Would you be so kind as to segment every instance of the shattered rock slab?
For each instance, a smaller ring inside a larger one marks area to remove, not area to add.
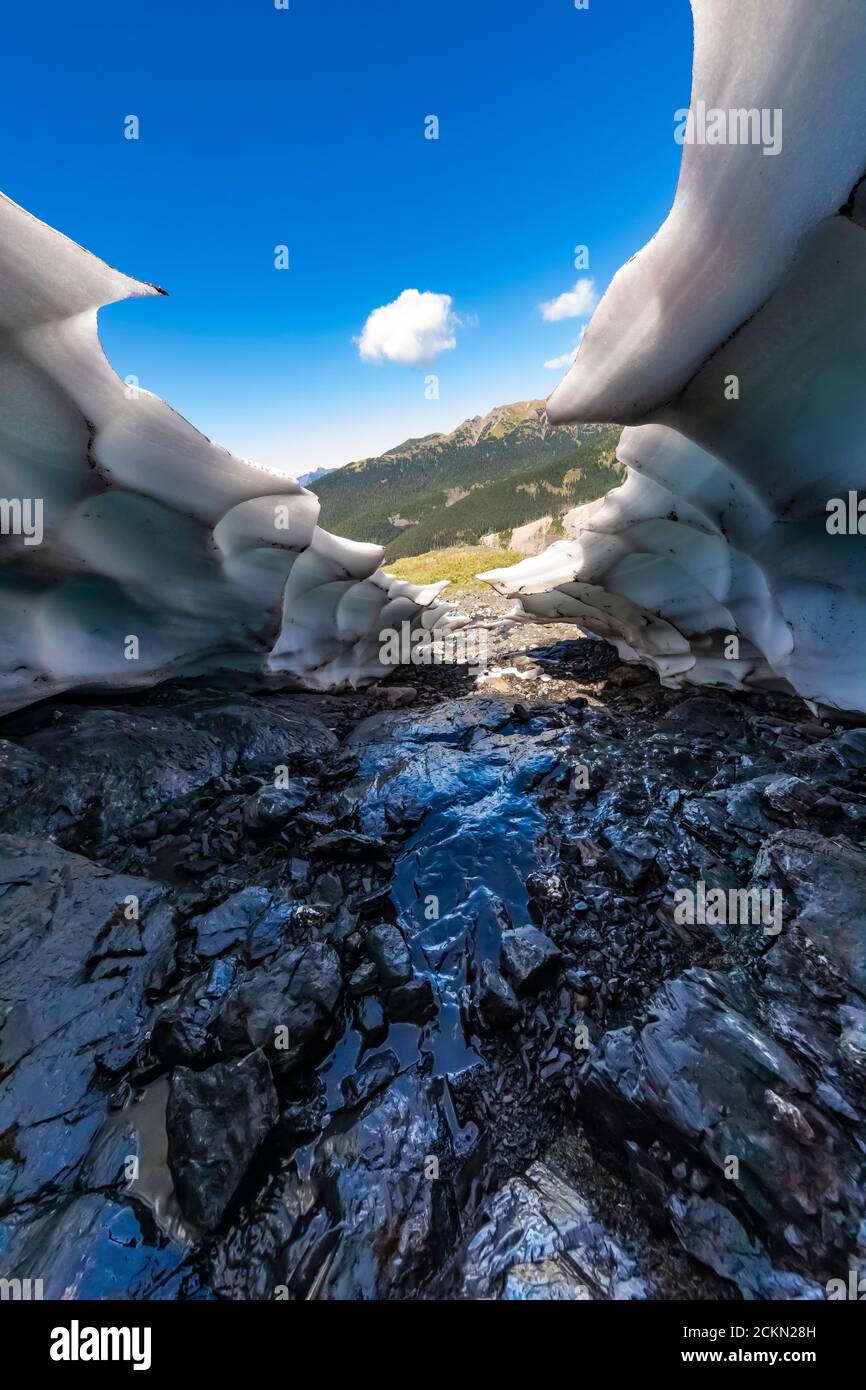
[[[637,1274],[637,1261],[605,1228],[590,1204],[556,1169],[543,1162],[535,1162],[522,1177],[510,1179],[483,1206],[480,1226],[469,1242],[462,1263],[461,1297],[476,1300],[543,1301],[639,1300],[647,1296],[646,1284]]]
[[[336,1122],[321,1138],[308,1158],[277,1175],[216,1243],[211,1260],[212,1287],[220,1296],[236,1299],[306,1299],[361,1300],[410,1297],[421,1289],[456,1241],[456,1214],[446,1168],[449,1150],[448,1127],[439,1102],[441,1085],[413,1074],[400,1077],[345,1123]]]
[[[588,1064],[582,1098],[583,1112],[614,1142],[627,1142],[635,1180],[656,1203],[661,1195],[684,1247],[718,1273],[735,1281],[744,1297],[812,1298],[816,1275],[847,1263],[866,1211],[862,1149],[848,1122],[828,1104],[827,1081],[834,1074],[797,1058],[753,1016],[733,977],[695,969],[666,984],[649,1004],[649,1022],[608,1032]],[[801,1271],[782,1275],[774,1269],[774,1256]],[[862,1130],[862,1120],[848,1103],[849,1115]],[[748,1233],[760,1228],[766,1245]]]
[[[131,1062],[143,1037],[151,1011],[147,996],[165,984],[174,966],[173,916],[166,888],[146,880],[112,873],[50,843],[24,836],[0,836],[0,1005],[6,1009],[0,1040],[0,1132],[4,1139],[0,1161],[0,1206],[30,1200],[44,1192],[67,1191],[107,1110],[106,1082]]]

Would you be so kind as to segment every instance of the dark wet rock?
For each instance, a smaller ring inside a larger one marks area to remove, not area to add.
[[[694,969],[663,987],[650,1006],[651,1019],[641,1031],[631,1027],[608,1032],[589,1064],[582,1099],[583,1111],[611,1137],[628,1138],[646,1147],[664,1135],[686,1153],[700,1153],[703,1165],[714,1177],[717,1198],[733,1211],[739,1225],[758,1222],[766,1231],[769,1244],[799,1265],[804,1274],[833,1266],[852,1239],[866,1207],[858,1148],[845,1128],[821,1107],[816,1077],[763,1030],[747,1012],[748,998],[730,977]],[[709,1263],[717,1272],[733,1258],[723,1244]],[[755,1282],[747,1278],[741,1287],[746,1296],[754,1296]],[[707,1228],[717,1230],[723,1243],[726,1227],[717,1220]]]
[[[163,1006],[156,1016],[150,1036],[150,1050],[154,1057],[169,1066],[202,1067],[215,1058],[218,1050],[213,1027],[223,1000],[238,980],[239,966],[237,958],[227,957],[213,962],[207,971],[190,979],[178,999]]]
[[[278,1123],[280,1138],[285,1141],[290,1149],[320,1133],[327,1119],[327,1101],[324,1089],[320,1089],[312,1096],[287,1102],[282,1106]]]
[[[218,1226],[258,1148],[278,1119],[279,1109],[277,1095],[266,1058],[259,1049],[238,1061],[215,1065],[201,1073],[178,1067],[172,1078],[166,1118],[168,1141],[168,1162],[183,1213],[201,1231],[212,1231]]]
[[[815,1142],[815,1132],[799,1107],[791,1101],[784,1098],[768,1087],[763,1094],[774,1122],[786,1130],[790,1137],[801,1144],[809,1145]]]
[[[342,978],[338,955],[328,943],[314,942],[309,945],[286,951],[249,973],[224,1001],[217,1020],[216,1031],[226,1055],[237,1056],[259,1048],[264,1050],[279,1074],[322,1060],[343,1027],[336,1010],[342,993]]]
[[[456,1221],[452,1185],[445,1175],[449,1130],[438,1101],[440,1084],[415,1076],[401,1076],[365,1106],[352,1125],[333,1128],[318,1141],[303,1177],[293,1170],[278,1175],[217,1242],[209,1264],[213,1286],[218,1295],[238,1299],[311,1298],[335,1300],[409,1298],[426,1284],[456,1240]]]
[[[397,845],[389,895],[419,974],[435,974],[438,1020],[430,1035],[435,1067],[454,1074],[478,1060],[461,1026],[465,988],[483,959],[498,957],[502,929],[529,919],[527,880],[542,869],[542,840],[546,824],[537,799],[547,780],[561,777],[560,730],[511,725],[509,704],[492,698],[449,702],[434,709],[394,718],[390,729],[380,720],[366,720],[352,736],[366,790],[357,810],[361,828],[380,835],[387,824],[387,810],[395,797],[410,796],[427,806],[427,814],[402,848]]]
[[[75,1190],[83,1192],[118,1190],[122,1187],[128,1187],[127,1166],[131,1159],[140,1161],[142,1151],[141,1138],[136,1128],[139,1106],[129,1105],[118,1111],[113,1107],[98,1131],[76,1176]],[[163,1076],[162,1084],[167,1097],[168,1078]]]
[[[341,880],[337,874],[332,872],[326,872],[317,878],[314,887],[314,896],[316,901],[330,906],[335,907],[341,903],[345,895]]]
[[[62,1199],[51,1210],[39,1212],[11,1228],[8,1242],[2,1249],[3,1277],[42,1280],[42,1297],[47,1300],[156,1299],[178,1297],[177,1279],[185,1254],[181,1246],[161,1235],[151,1224],[144,1221],[133,1206],[121,1203],[99,1194],[83,1194]]]
[[[696,835],[703,839],[708,839],[717,845],[722,845],[732,854],[736,838],[728,824],[727,808],[722,798],[711,799],[710,795],[692,798],[685,802],[682,808],[682,819],[685,826]]]
[[[755,866],[755,877],[763,883],[772,883],[783,891],[796,913],[796,924],[827,956],[861,995],[866,995],[866,853],[841,841],[826,839],[801,830],[777,833],[763,844]]]
[[[859,770],[866,768],[866,728],[859,728],[849,730],[838,738],[833,745],[833,751],[843,764]]]
[[[42,758],[51,772],[14,813],[14,823],[31,833],[47,836],[68,834],[97,844],[132,831],[150,813],[162,810],[222,772],[224,757],[218,741],[171,712],[99,707],[88,709],[65,709],[61,718],[23,739],[24,748]]]
[[[360,722],[352,732],[347,742],[362,763],[361,749],[367,757],[375,746],[381,744],[386,758],[393,758],[395,742],[398,748],[413,743],[421,745],[444,743],[456,746],[463,744],[478,731],[494,731],[506,726],[512,711],[506,701],[482,696],[468,701],[450,700],[419,712],[412,712],[396,719],[388,713],[378,713]]]
[[[205,959],[217,956],[232,948],[253,940],[255,953],[259,958],[278,947],[291,915],[291,905],[282,900],[270,890],[263,887],[251,886],[233,894],[222,903],[203,915],[192,919],[191,924],[196,934],[196,953]]]
[[[526,886],[532,900],[548,905],[561,906],[565,904],[568,896],[562,878],[559,874],[547,873],[549,874],[535,873],[528,876],[526,882]]]
[[[387,883],[384,887],[380,887],[353,898],[353,902],[357,913],[357,922],[374,925],[383,921],[391,921],[395,919],[396,911],[391,894],[391,885]]]
[[[55,1059],[50,1066],[41,1063],[38,1071],[19,1072],[15,1086],[4,1086],[0,1109],[2,1144],[0,1148],[0,1198],[5,1203],[24,1203],[44,1195],[69,1191],[73,1187],[76,1174],[101,1126],[104,1116],[103,1100],[95,1090],[93,1069],[85,1061],[73,1064],[66,1075],[62,1061]],[[33,1118],[42,1112],[24,1092],[32,1087],[46,1093],[54,1086],[57,1101],[64,1112],[58,1117]]]
[[[464,702],[454,700],[421,714],[376,716],[359,724],[350,740],[358,754],[363,776],[376,779],[359,810],[361,828],[372,835],[380,835],[389,827],[392,808],[402,802],[412,802],[415,817],[425,810],[427,819],[438,811],[451,812],[456,822],[461,821],[460,808],[481,800],[483,793],[516,779],[517,772],[538,759],[534,749],[521,748],[513,737],[497,743],[495,731],[507,725],[510,711],[504,702],[482,698]],[[467,839],[465,854],[470,859],[473,845],[478,848],[477,825]],[[471,743],[478,755],[467,761],[466,749]],[[488,814],[492,820],[495,807],[491,804]]]
[[[742,718],[736,707],[727,701],[713,696],[691,696],[683,700],[656,723],[659,730],[670,730],[677,733],[686,732],[690,737],[707,736],[714,739],[741,730]]]
[[[713,1200],[694,1195],[685,1197],[674,1195],[668,1202],[672,1223],[683,1246],[694,1258],[709,1266],[720,1276],[737,1285],[744,1298],[778,1300],[820,1300],[826,1297],[826,1290],[814,1281],[792,1273],[774,1269],[761,1245],[749,1236],[744,1228],[728,1208]]]
[[[385,1040],[388,1032],[388,1024],[383,1006],[379,998],[374,995],[366,995],[357,1005],[355,1015],[356,1025],[363,1038],[368,1046],[376,1046]]]
[[[382,923],[372,928],[368,933],[366,939],[366,948],[378,971],[379,979],[383,988],[391,989],[408,981],[412,973],[411,957],[403,935],[397,927],[389,923]]]
[[[229,700],[204,699],[189,706],[187,716],[196,728],[216,737],[230,767],[273,779],[277,769],[288,768],[289,772],[315,772],[337,744],[334,734],[315,713],[312,703],[276,698],[265,701],[258,698],[234,697]]]
[[[175,834],[184,827],[190,824],[192,817],[191,808],[182,805],[173,807],[158,819],[158,834],[163,835],[171,835]]]
[[[317,836],[310,842],[308,853],[312,859],[330,862],[366,862],[387,861],[390,857],[390,851],[384,843],[370,836],[347,830],[333,830]]]
[[[481,963],[475,989],[475,1007],[482,1026],[492,1032],[511,1027],[521,1015],[520,1006],[513,989],[491,960],[486,960]]]
[[[364,1102],[388,1085],[397,1075],[400,1069],[397,1055],[392,1051],[388,1050],[365,1059],[353,1074],[343,1080],[341,1088],[347,1104],[354,1106]]]
[[[256,771],[273,780],[276,767],[315,765],[335,747],[335,737],[315,715],[240,695],[231,699],[203,697],[176,703],[177,708],[124,706],[64,707],[56,709],[53,721],[20,736],[22,750],[42,760],[49,775],[42,775],[22,803],[12,805],[5,820],[0,808],[0,829],[15,829],[46,836],[63,836],[76,847],[100,847],[171,811],[180,801],[230,772]],[[20,758],[15,765],[25,774]]]
[[[430,979],[425,976],[416,977],[390,990],[387,997],[387,1012],[392,1022],[410,1022],[421,1026],[436,1015],[436,1000]]]
[[[323,809],[308,809],[297,814],[295,821],[295,830],[305,835],[321,835],[332,830],[333,826],[333,815]]]
[[[646,1283],[638,1276],[636,1259],[605,1228],[587,1199],[572,1187],[562,1173],[542,1162],[532,1164],[524,1177],[511,1179],[484,1203],[478,1227],[460,1259],[462,1281],[461,1296],[472,1300],[547,1301],[631,1300],[648,1297]]]
[[[105,973],[102,966],[113,961],[117,977],[127,976],[141,991],[160,988],[173,967],[172,913],[164,887],[127,875],[116,875],[54,845],[25,836],[0,836],[0,902],[3,926],[0,938],[0,1001],[8,1005],[31,1000],[41,987],[82,984]],[[50,1030],[53,1022],[47,1017],[42,1026]]]
[[[273,894],[270,902],[261,915],[254,922],[248,934],[246,951],[249,961],[255,964],[271,956],[283,946],[287,938],[291,938],[296,930],[304,930],[308,927],[307,914],[312,914],[315,910],[306,906],[288,903],[278,896]],[[317,928],[322,922],[318,916],[314,924]]]
[[[551,939],[532,925],[506,930],[502,935],[501,957],[503,971],[512,979],[517,996],[521,997],[538,992],[554,980],[560,965],[561,954]]]
[[[229,895],[240,890],[245,886],[243,880],[237,873],[227,872],[216,872],[203,883],[182,890],[177,893],[175,900],[177,915],[185,921],[195,916],[201,915],[224,900]]]
[[[111,873],[52,844],[22,836],[0,836],[0,1003],[6,1011],[0,1038],[0,1202],[22,1202],[46,1190],[67,1190],[107,1110],[103,1079],[129,1065],[142,1043],[151,1012],[150,993],[164,987],[174,966],[174,927],[167,890],[146,880]]]
[[[346,969],[351,971],[354,963],[363,948],[363,936],[358,929],[358,916],[344,901],[336,911],[336,920],[331,931],[330,936],[334,944],[345,952],[345,961]]]
[[[866,1010],[844,1006],[840,1010],[843,1028],[839,1041],[839,1051],[842,1065],[847,1074],[866,1090]]]
[[[789,926],[765,957],[761,989],[766,998],[763,1018],[775,1038],[814,1074],[820,1073],[824,1080],[833,1083],[838,1062],[837,1040],[842,1010],[837,1007],[844,992],[838,977],[829,963],[795,927]]]
[[[295,857],[290,860],[290,874],[293,882],[301,892],[305,890],[309,884],[311,872],[309,862],[299,858]]]
[[[266,786],[254,793],[244,804],[242,810],[243,827],[251,834],[265,836],[273,834],[285,827],[295,812],[307,804],[310,794],[303,782],[295,779],[280,787]]]
[[[0,739],[0,827],[21,830],[24,822],[21,812],[26,798],[28,802],[34,791],[41,792],[44,784],[51,776],[50,766],[38,753],[6,739]]]
[[[423,801],[407,793],[403,793],[388,802],[384,809],[385,821],[389,829],[404,832],[416,829],[423,821],[427,809]]]
[[[774,829],[766,814],[765,793],[775,779],[769,774],[738,782],[724,790],[708,792],[705,802],[723,808],[727,830],[751,846],[761,837]]]
[[[317,775],[322,786],[327,787],[337,784],[347,783],[354,777],[358,770],[358,760],[353,754],[341,752],[331,757],[328,761],[319,767]]]
[[[791,816],[798,818],[806,817],[811,813],[820,797],[812,784],[798,776],[785,776],[769,780],[763,788],[763,797],[773,811],[784,816]]]
[[[159,833],[159,819],[154,816],[141,821],[136,825],[132,827],[131,834],[132,838],[136,843],[145,844],[155,839]]]
[[[659,852],[659,846],[646,834],[623,836],[619,842],[612,845],[607,854],[607,860],[620,878],[630,889],[634,889],[645,883],[650,877]]]
[[[371,994],[379,987],[379,969],[374,961],[364,961],[352,973],[348,982],[348,992],[354,997],[358,997]]]

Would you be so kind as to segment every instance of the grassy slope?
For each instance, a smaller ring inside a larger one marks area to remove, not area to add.
[[[417,584],[425,584],[448,580],[455,592],[482,590],[489,592],[489,586],[478,581],[475,576],[479,572],[512,565],[525,557],[513,551],[491,549],[481,546],[466,546],[434,550],[425,554],[404,558],[386,565],[388,573]]]

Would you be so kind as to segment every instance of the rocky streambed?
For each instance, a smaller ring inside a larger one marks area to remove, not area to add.
[[[540,628],[497,640],[495,669],[480,681],[461,666],[413,668],[402,685],[332,696],[175,683],[135,697],[62,698],[8,718],[0,731],[0,1263],[4,1276],[43,1280],[45,1297],[296,1299],[444,1298],[463,1299],[821,1298],[866,1256],[866,730],[817,719],[785,697],[663,691],[645,671],[621,667],[606,644]],[[683,919],[678,893],[703,889],[779,893],[781,923]]]

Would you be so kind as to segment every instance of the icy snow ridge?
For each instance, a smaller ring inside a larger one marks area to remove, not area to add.
[[[483,575],[499,592],[518,598],[515,617],[569,619],[615,642],[624,659],[649,663],[667,685],[689,682],[792,689],[819,706],[866,710],[866,534],[828,531],[828,505],[853,491],[866,500],[866,87],[866,7],[861,0],[693,0],[695,51],[691,108],[781,112],[782,148],[769,158],[757,144],[685,144],[676,198],[670,216],[653,240],[618,273],[595,313],[573,366],[547,403],[552,422],[617,421],[627,425],[617,453],[628,469],[626,482],[603,499],[566,516],[566,538],[523,564]]]
[[[381,548],[334,537],[318,527],[319,500],[291,478],[258,467],[217,447],[154,395],[122,383],[102,353],[97,330],[97,309],[119,299],[162,293],[116,271],[0,195],[0,617],[0,712],[74,686],[147,684],[178,673],[234,667],[288,672],[314,688],[356,685],[381,676],[379,631],[402,624],[447,630],[455,621],[436,597],[444,584],[418,588],[381,572]]]

